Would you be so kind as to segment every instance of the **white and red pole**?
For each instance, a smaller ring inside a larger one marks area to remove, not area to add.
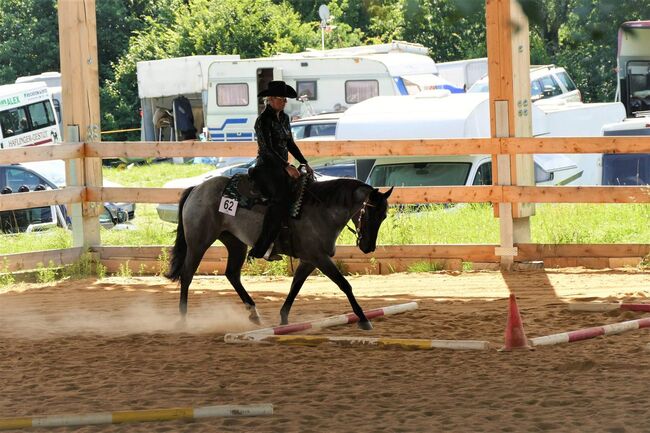
[[[579,341],[597,337],[603,335],[610,335],[638,329],[650,327],[650,317],[606,325],[588,328],[567,332],[528,339],[533,346],[551,345]]]
[[[232,335],[240,337],[239,339],[248,339],[252,340],[264,336],[289,334],[307,330],[319,329],[348,324],[359,322],[358,316],[353,313],[346,314],[305,322],[266,328],[235,334],[226,334],[225,339]],[[414,310],[418,308],[417,301],[401,304],[365,311],[365,314],[368,319],[372,319],[383,316],[401,313]]]

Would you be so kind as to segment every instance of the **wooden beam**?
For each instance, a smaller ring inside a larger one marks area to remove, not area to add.
[[[66,248],[68,249],[51,250],[47,250],[24,253],[8,254],[0,255],[0,263],[6,263],[6,271],[13,272],[37,269],[40,265],[48,267],[51,261],[56,266],[62,266],[76,262],[80,257],[82,253],[82,248]]]
[[[487,138],[477,139],[439,139],[405,140],[354,140],[318,141],[298,142],[302,152],[305,156],[315,157],[334,156],[340,157],[377,156],[459,155],[474,154],[490,154],[498,151],[501,144],[498,140]],[[226,143],[186,141],[181,143],[155,142],[121,142],[87,143],[86,148],[86,156],[106,158],[112,157],[135,158],[146,158],[157,157],[162,158],[175,157],[222,156],[226,157],[241,156],[248,156],[253,157],[257,155],[257,144],[253,142]]]
[[[82,187],[67,187],[62,189],[39,191],[35,191],[23,193],[16,193],[0,195],[0,211],[26,209],[51,205],[55,204],[62,205],[73,203],[81,203],[85,198],[85,189]]]
[[[650,153],[650,136],[627,136],[625,137],[543,137],[517,137],[458,139],[384,140],[349,140],[300,142],[299,145],[304,155],[311,157],[335,156],[339,157],[378,156],[410,156],[488,154],[609,153]],[[254,142],[231,143],[195,142],[170,143],[166,142],[92,142],[85,145],[85,156],[103,158],[133,158],[219,156],[256,156],[257,146]],[[34,148],[22,148],[30,160],[37,160],[38,154]],[[0,161],[14,162],[20,153],[5,160],[1,152]],[[71,156],[65,151],[54,156],[60,160]],[[78,144],[73,144],[71,149],[75,149]]]
[[[520,202],[543,203],[650,203],[650,186],[613,186],[541,187],[497,186],[438,186],[436,187],[396,187],[390,198],[390,204],[457,203],[479,203],[488,202],[497,203]],[[178,203],[184,188],[139,188],[117,187],[86,187],[85,200],[100,203],[108,201],[119,202],[154,203]],[[5,196],[0,203],[12,203],[11,196]]]
[[[502,200],[506,202],[562,203],[650,203],[650,187],[628,186],[589,186],[567,187],[503,187],[503,193]]]
[[[380,245],[374,253],[365,255],[355,246],[349,245],[337,246],[335,260],[351,272],[386,273],[404,270],[413,263],[431,262],[449,266],[462,266],[462,262],[468,262],[476,269],[497,264],[500,258],[494,254],[496,244],[486,245]],[[560,245],[538,244],[517,244],[519,260],[543,261],[551,267],[557,264],[598,268],[615,266],[636,265],[642,258],[650,254],[650,244],[617,245],[613,244],[574,244]],[[128,261],[133,270],[139,269],[141,264],[151,273],[158,273],[162,264],[160,260],[162,250],[170,248],[166,246],[152,246],[148,247],[98,247],[97,251],[103,264],[109,267],[109,272],[116,272]],[[227,258],[227,252],[224,246],[213,246],[207,250],[200,267],[200,273],[211,273],[215,270],[224,271]]]
[[[7,149],[3,149],[0,153],[0,164],[12,164],[17,162],[48,161],[53,160],[79,158],[83,156],[84,151],[84,147],[82,143],[65,143],[67,144],[46,145],[42,145],[34,147],[24,147]]]
[[[613,137],[556,137],[538,138],[532,137],[510,138],[502,139],[500,153],[518,154],[575,153],[633,153],[637,154],[644,153],[650,153],[650,137],[646,136],[639,136]]]
[[[72,141],[71,136],[72,131],[77,131],[75,139],[83,142],[100,140],[100,118],[98,73],[99,63],[97,52],[95,0],[59,0],[58,5],[58,14],[62,93],[64,137],[66,141]],[[97,217],[104,208],[95,203],[84,204],[80,227],[79,221],[73,225],[73,245],[87,247],[100,244],[100,225]],[[101,159],[87,157],[72,164],[79,166],[72,169],[69,164],[66,171],[67,185],[102,186],[102,172]]]

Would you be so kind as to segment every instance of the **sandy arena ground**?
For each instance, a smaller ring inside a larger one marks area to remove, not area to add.
[[[53,285],[17,285],[0,291],[0,417],[27,416],[222,404],[274,403],[275,413],[272,417],[214,419],[74,428],[34,429],[29,431],[128,432],[598,432],[650,432],[650,335],[647,329],[568,344],[504,353],[495,350],[503,345],[509,294],[515,292],[528,338],[643,317],[643,313],[622,312],[590,313],[567,311],[566,303],[574,300],[650,302],[650,272],[621,270],[593,271],[578,269],[559,270],[503,274],[496,272],[409,274],[349,277],[361,305],[366,309],[417,300],[419,310],[374,320],[375,330],[365,333],[353,325],[330,328],[327,335],[489,340],[491,351],[414,351],[325,345],[317,347],[227,345],[222,341],[223,333],[253,329],[237,297],[223,277],[197,278],[190,293],[188,328],[177,329],[178,286],[160,278],[146,278],[69,281]],[[332,283],[321,277],[309,278],[290,315],[293,322],[325,317],[351,311],[347,301]],[[248,278],[244,281],[267,325],[275,325],[290,281],[285,278]]]

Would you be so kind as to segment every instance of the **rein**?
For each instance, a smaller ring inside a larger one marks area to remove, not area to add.
[[[356,225],[356,230],[350,227],[348,222],[346,225],[347,229],[351,232],[356,236],[356,245],[359,246],[360,241],[363,236],[362,218],[366,211],[367,207],[377,207],[369,202],[367,198],[363,204],[359,211],[352,215],[351,219],[353,219],[356,214],[360,214],[359,215]]]

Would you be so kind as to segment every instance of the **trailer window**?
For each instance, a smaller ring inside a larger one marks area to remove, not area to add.
[[[233,84],[218,84],[216,88],[217,104],[219,106],[247,106],[249,103],[249,98],[248,83],[235,83]]]
[[[304,96],[310,101],[317,100],[317,81],[297,81],[296,84],[298,97],[302,97]]]
[[[345,82],[345,102],[351,104],[361,102],[365,100],[379,95],[379,86],[377,80],[351,80]]]

